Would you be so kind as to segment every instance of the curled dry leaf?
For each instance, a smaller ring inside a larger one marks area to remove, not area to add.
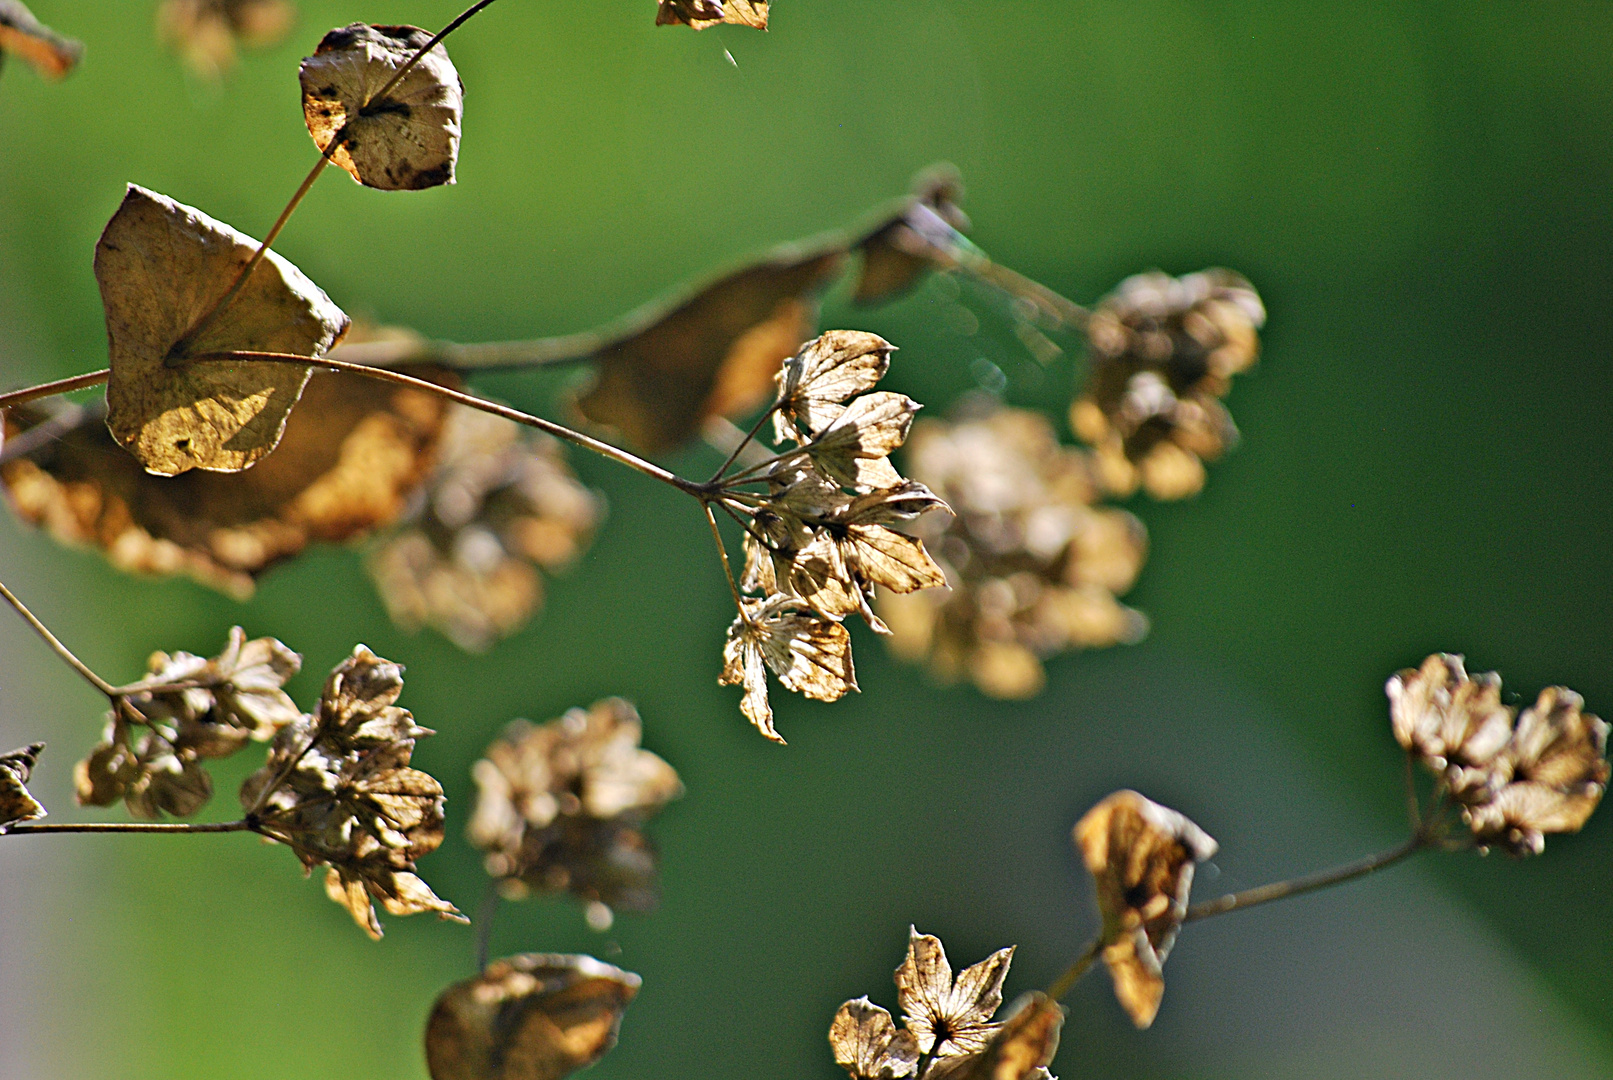
[[[37,742],[0,755],[0,833],[4,832],[7,826],[19,822],[39,819],[47,816],[47,811],[32,795],[26,786],[39,755],[45,747],[44,743]]]
[[[397,520],[428,475],[444,427],[447,404],[436,395],[341,373],[317,373],[310,379],[276,452],[243,473],[221,476],[199,470],[172,477],[149,474],[113,441],[99,411],[85,407],[72,417],[29,405],[6,411],[6,432],[13,453],[0,468],[0,479],[18,515],[63,542],[98,547],[114,565],[127,572],[159,575],[184,574],[242,600],[252,595],[257,575],[315,543],[354,540]],[[458,381],[442,369],[412,368],[407,373],[451,386]],[[33,431],[49,438],[27,439]]]
[[[394,621],[409,630],[431,625],[466,650],[481,652],[525,625],[543,601],[541,569],[554,572],[570,564],[585,550],[606,509],[602,496],[583,485],[568,466],[563,445],[552,437],[467,407],[452,404],[447,411],[436,468],[406,519],[373,550],[365,564]]]
[[[395,705],[403,687],[402,668],[360,645],[330,675],[315,713],[288,724],[276,736],[264,767],[246,779],[240,791],[241,803],[259,833],[290,846],[307,870],[327,864],[326,890],[331,899],[347,908],[360,928],[377,940],[383,932],[371,902],[378,899],[391,915],[436,912],[441,918],[465,921],[453,905],[437,897],[416,873],[415,860],[439,847],[443,839],[443,790],[434,777],[408,766],[416,739],[432,732],[416,725],[410,712]]]
[[[1103,923],[1103,959],[1110,972],[1118,1000],[1138,1028],[1149,1027],[1157,1014],[1164,989],[1162,967],[1182,923],[1196,863],[1210,858],[1217,849],[1216,842],[1183,815],[1153,802],[1133,791],[1123,790],[1106,797],[1086,813],[1074,828],[1074,841],[1095,881],[1097,901]]]
[[[164,0],[157,10],[158,33],[166,45],[178,54],[194,73],[203,78],[217,80],[234,68],[238,47],[265,48],[281,42],[297,19],[296,6],[289,0]]]
[[[658,0],[657,25],[686,25],[698,31],[724,23],[735,24],[767,30],[770,0]]]
[[[108,805],[121,797],[133,815],[152,819],[164,813],[182,817],[195,813],[211,798],[214,785],[202,762],[231,756],[253,740],[268,741],[302,715],[282,687],[301,667],[301,657],[274,638],[247,639],[241,627],[234,627],[221,654],[211,660],[184,652],[151,654],[145,679],[119,689],[119,706],[110,713],[103,739],[75,769],[76,796],[81,805]]]
[[[270,452],[279,441],[289,414],[311,373],[311,367],[279,362],[185,362],[185,358],[216,352],[267,351],[319,357],[346,331],[349,320],[318,287],[277,254],[268,251],[237,297],[173,358],[174,349],[225,294],[260,245],[252,239],[192,208],[132,184],[96,246],[95,271],[107,317],[111,373],[107,393],[107,424],[114,437],[151,472],[170,476],[195,468],[224,472],[240,471]]]
[[[1609,724],[1583,711],[1581,696],[1563,687],[1546,687],[1534,705],[1522,712],[1492,775],[1495,780],[1483,799],[1469,799],[1463,815],[1480,847],[1498,846],[1516,857],[1542,853],[1547,833],[1577,832],[1599,805],[1609,779],[1609,764],[1606,758]]]
[[[893,1080],[914,1075],[920,1055],[915,1037],[910,1030],[898,1030],[889,1012],[865,997],[843,1003],[831,1024],[828,1038],[837,1064],[846,1069],[854,1080]]]
[[[568,891],[585,900],[621,910],[649,910],[658,901],[657,852],[638,827],[683,791],[676,771],[660,757],[639,746],[643,726],[633,705],[622,698],[609,698],[540,726],[516,720],[472,768],[479,795],[467,833],[472,844],[484,852],[487,872],[505,883],[504,894]]]
[[[1249,368],[1257,359],[1265,310],[1256,291],[1243,277],[1224,269],[1210,269],[1176,279],[1156,271],[1129,277],[1096,307],[1087,323],[1090,369],[1083,392],[1071,407],[1071,425],[1080,437],[1094,447],[1100,475],[1111,492],[1127,496],[1141,486],[1157,499],[1175,499],[1195,494],[1204,486],[1204,462],[1216,459],[1237,440],[1237,429],[1219,399],[1229,391],[1232,376]]]
[[[910,945],[903,963],[896,969],[895,978],[905,1022],[921,1053],[944,1057],[983,1051],[998,1027],[990,1022],[1002,1002],[1002,988],[1015,948],[1007,947],[959,973],[955,979],[940,939],[910,928]]]
[[[638,976],[584,955],[524,954],[492,962],[480,976],[452,985],[438,998],[427,1024],[424,1043],[431,1080],[557,1080],[598,1060],[615,1045],[622,1015],[642,984]]]
[[[1046,683],[1041,661],[1064,650],[1137,642],[1147,632],[1147,618],[1116,599],[1133,585],[1146,557],[1146,530],[1131,513],[1094,505],[1100,494],[1087,453],[1060,445],[1051,424],[1039,414],[976,401],[954,421],[920,420],[907,444],[904,465],[911,475],[945,499],[954,516],[925,515],[912,527],[939,561],[950,589],[911,595],[880,593],[876,609],[892,632],[889,645],[902,658],[923,662],[946,683],[968,676],[985,694],[1008,699],[1034,696]]]
[[[52,79],[64,77],[78,62],[83,55],[83,46],[80,42],[63,36],[39,22],[19,0],[0,0],[0,65],[7,55],[17,55],[27,61],[42,75]]]
[[[819,295],[846,263],[844,243],[784,247],[673,300],[651,303],[602,333],[604,341],[593,353],[599,363],[598,381],[577,403],[581,413],[591,421],[614,428],[629,442],[649,454],[671,449],[697,435],[706,419],[744,414],[765,401],[779,367],[815,332]]]
[[[747,601],[728,632],[720,684],[744,686],[741,710],[765,737],[782,744],[784,740],[775,729],[767,688],[767,670],[771,670],[785,687],[815,700],[834,701],[857,688],[850,648],[850,635],[843,625],[803,609],[804,603],[794,596],[775,595],[761,601]]]
[[[434,35],[413,26],[374,26],[356,23],[328,32],[300,69],[305,122],[320,152],[329,152],[330,159],[364,185],[385,190],[417,190],[454,182],[464,93],[458,74],[441,43],[432,48],[382,97],[376,96]]]

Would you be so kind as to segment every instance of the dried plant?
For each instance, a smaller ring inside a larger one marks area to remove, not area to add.
[[[472,845],[485,853],[485,866],[505,897],[515,899],[531,893],[569,892],[589,903],[591,924],[608,928],[613,910],[647,911],[658,902],[658,856],[640,826],[683,790],[676,771],[657,755],[639,746],[643,726],[631,702],[610,697],[539,726],[518,719],[472,768],[479,795],[467,832]]]
[[[0,0],[0,68],[8,55],[18,55],[48,79],[59,79],[72,70],[83,56],[83,46],[78,41],[68,38],[40,23],[20,0]]]
[[[768,28],[770,0],[658,0],[657,25],[686,25],[697,31],[725,23],[741,25],[763,30]]]
[[[168,47],[177,53],[194,74],[204,79],[217,80],[230,72],[237,62],[239,48],[259,49],[274,46],[286,37],[297,18],[297,8],[288,0],[163,0],[157,10],[158,35]]]
[[[25,787],[45,743],[35,743],[0,755],[0,832],[4,832],[6,827],[17,822],[36,820],[48,816],[45,809]]]
[[[1087,453],[1059,445],[1051,424],[1038,413],[977,402],[956,421],[920,420],[908,441],[904,461],[912,476],[945,499],[954,516],[925,515],[912,526],[942,567],[951,590],[905,595],[882,592],[877,609],[892,630],[891,647],[904,658],[927,661],[932,672],[947,683],[967,675],[984,693],[1008,699],[1033,696],[1045,683],[1042,660],[1063,650],[1136,642],[1147,632],[1147,619],[1116,599],[1131,587],[1146,557],[1146,530],[1131,513],[1095,505],[1101,493]]]

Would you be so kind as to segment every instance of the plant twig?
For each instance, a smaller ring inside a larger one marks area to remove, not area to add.
[[[84,374],[2,394],[0,394],[0,409],[22,404],[38,399],[66,393],[105,383],[110,375],[110,368]]]
[[[1183,921],[1188,922],[1295,896],[1345,882],[1368,874],[1398,862],[1430,846],[1433,839],[1425,832],[1420,830],[1400,846],[1335,868],[1230,894],[1189,907]]]
[[[87,666],[60,641],[1,581],[0,594],[58,655],[81,676],[115,705],[120,697],[118,689],[107,682]]]
[[[744,602],[731,569],[729,558],[709,502],[702,500],[702,506],[720,556],[721,561],[732,595],[741,618],[745,618]]]
[[[0,828],[0,835],[20,835],[34,833],[158,833],[176,834],[193,833],[215,833],[253,831],[255,827],[249,819],[218,823],[165,822],[98,822],[64,823],[22,822]]]
[[[723,463],[712,476],[708,483],[715,484],[722,479],[723,475],[734,463],[745,449],[754,442],[758,433],[764,424],[773,417],[778,408],[777,403],[760,416],[754,425],[735,446]]]
[[[1091,940],[1071,965],[1051,984],[1046,992],[1049,999],[1057,1001],[1063,998],[1093,964],[1101,951],[1103,943],[1101,935]]]

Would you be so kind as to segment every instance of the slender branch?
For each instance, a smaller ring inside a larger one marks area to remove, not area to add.
[[[407,364],[438,364],[459,372],[513,370],[563,366],[591,361],[608,339],[596,332],[590,331],[567,335],[518,341],[463,344],[436,340],[378,341],[339,345],[328,354],[333,358],[378,367],[395,367]]]
[[[293,363],[349,373],[412,388],[543,431],[624,465],[703,500],[711,494],[709,487],[685,479],[624,450],[551,421],[425,380],[390,370],[325,358],[313,358],[294,354],[254,351],[231,351],[204,354],[189,358],[196,362],[235,362],[243,360]]]
[[[99,676],[70,651],[1,581],[0,594],[58,655],[82,677],[115,704],[120,699],[118,690]]]
[[[732,595],[741,618],[745,617],[744,603],[732,571],[728,555],[709,502],[702,501],[702,506],[719,553],[721,561]]]
[[[1101,935],[1092,939],[1075,960],[1049,987],[1046,993],[1051,1000],[1057,1001],[1063,998],[1092,965],[1100,953],[1103,943]]]
[[[369,108],[370,104],[385,97],[427,53],[472,17],[490,5],[495,0],[478,0],[450,22],[413,55],[376,93],[370,96],[365,108]]]
[[[43,398],[66,393],[105,383],[110,375],[110,368],[88,373],[7,393],[0,394],[0,408],[6,408]]]
[[[1187,910],[1183,922],[1193,921],[1321,889],[1360,877],[1398,862],[1430,846],[1432,841],[1426,833],[1420,831],[1400,846],[1335,868],[1230,894],[1194,905]]]
[[[0,835],[19,835],[33,833],[156,833],[178,834],[191,833],[216,833],[250,831],[255,828],[248,819],[219,823],[165,822],[161,823],[117,822],[55,823],[21,822],[0,828]]]
[[[723,463],[712,476],[708,483],[715,484],[721,479],[723,475],[734,463],[745,449],[754,442],[758,433],[764,424],[773,417],[778,408],[777,403],[760,416],[754,425],[735,446]]]

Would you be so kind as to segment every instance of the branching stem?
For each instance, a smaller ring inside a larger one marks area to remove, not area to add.
[[[1189,907],[1183,922],[1193,921],[1307,893],[1358,878],[1401,861],[1433,845],[1434,839],[1427,831],[1420,830],[1398,847],[1331,869],[1230,894]]]
[[[116,705],[120,699],[120,691],[103,679],[86,665],[61,642],[1,581],[0,594],[56,653],[86,681]]]
[[[0,394],[0,409],[22,404],[38,399],[66,393],[105,383],[110,375],[110,368],[88,373],[7,393]]]
[[[218,823],[163,822],[98,822],[64,823],[22,822],[0,828],[0,835],[14,835],[56,833],[154,833],[174,834],[255,831],[254,825],[248,818],[237,821]]]
[[[1062,999],[1092,965],[1101,951],[1103,943],[1100,935],[1092,939],[1072,963],[1048,988],[1047,995],[1053,1002]]]

